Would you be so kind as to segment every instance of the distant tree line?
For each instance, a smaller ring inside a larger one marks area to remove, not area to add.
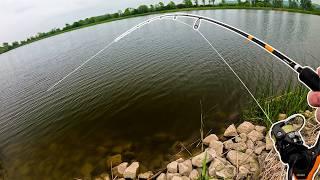
[[[214,0],[201,0],[199,3],[199,0],[183,0],[183,2],[179,4],[175,4],[172,0],[166,5],[160,1],[158,4],[148,6],[146,5],[141,5],[137,8],[127,8],[123,11],[119,11],[116,13],[87,18],[83,20],[78,21],[71,24],[66,24],[62,29],[58,28],[55,28],[48,32],[40,33],[25,40],[18,42],[18,41],[10,43],[4,42],[0,47],[0,54],[23,45],[57,34],[74,29],[84,26],[95,24],[101,22],[113,20],[118,18],[125,17],[142,14],[162,11],[187,8],[209,7],[216,6],[225,6],[254,7],[265,7],[284,8],[288,8],[308,10],[314,10],[311,0],[288,0],[286,5],[283,0],[228,0],[229,1],[223,0],[217,4]]]

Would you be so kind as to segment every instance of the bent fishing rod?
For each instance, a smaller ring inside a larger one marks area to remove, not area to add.
[[[274,56],[282,62],[287,65],[298,74],[298,79],[306,86],[313,91],[320,91],[320,78],[318,74],[314,70],[307,66],[302,66],[275,48],[263,41],[252,35],[232,26],[214,19],[203,16],[193,14],[181,13],[177,13],[173,14],[166,14],[153,18],[147,20],[134,27],[121,35],[115,39],[115,43],[121,39],[129,34],[135,30],[155,20],[161,19],[167,17],[172,17],[173,19],[177,19],[177,17],[186,17],[196,19],[196,20],[193,26],[194,29],[197,30],[200,28],[200,24],[202,20],[212,23],[230,31],[252,42],[262,48],[266,51]]]
[[[196,19],[193,27],[196,31],[200,28],[200,24],[202,20],[214,24],[232,32],[252,42],[272,55],[288,66],[294,71],[298,74],[298,79],[308,88],[313,91],[320,91],[320,78],[318,74],[314,70],[307,66],[302,66],[296,62],[291,59],[283,53],[258,38],[232,26],[214,19],[203,16],[193,14],[181,13],[176,13],[172,14],[166,14],[151,18],[133,27],[116,38],[110,43],[102,49],[88,59],[78,67],[64,77],[59,81],[49,88],[47,91],[49,91],[69,76],[95,57],[102,52],[111,46],[112,44],[117,42],[131,33],[136,30],[154,21],[164,18],[172,17],[174,20],[178,17],[185,17],[189,18]]]

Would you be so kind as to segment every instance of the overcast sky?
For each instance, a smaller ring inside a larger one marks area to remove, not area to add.
[[[39,32],[46,32],[56,27],[63,27],[67,23],[71,23],[78,20],[107,13],[116,12],[124,9],[128,7],[132,7],[134,8],[142,4],[146,4],[148,5],[158,3],[160,0],[0,0],[0,20],[1,24],[0,29],[0,43],[5,42],[19,41],[36,34]],[[171,0],[162,0],[166,4]],[[182,1],[182,0],[172,0],[177,3]],[[320,2],[320,0],[313,0],[313,2]]]
[[[71,23],[78,20],[107,13],[117,12],[118,10],[122,10],[128,7],[132,7],[134,8],[142,4],[154,4],[159,2],[161,0],[0,0],[0,43],[5,42],[19,41],[36,34],[39,32],[46,32],[55,27],[63,27],[67,23]],[[162,0],[166,4],[171,0]],[[183,0],[174,0],[174,2],[180,2]]]

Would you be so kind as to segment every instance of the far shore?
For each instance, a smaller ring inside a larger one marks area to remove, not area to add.
[[[228,6],[210,6],[196,7],[186,8],[176,9],[157,11],[151,12],[126,16],[119,17],[97,22],[92,23],[78,27],[65,30],[62,30],[53,34],[45,36],[46,37],[39,38],[18,46],[9,50],[2,52],[0,50],[0,54],[4,53],[28,44],[44,39],[64,33],[76,30],[93,26],[101,24],[110,22],[115,21],[131,18],[143,16],[168,13],[181,12],[187,11],[208,10],[212,10],[231,9],[235,9],[256,10],[266,10],[279,11],[296,13],[309,14],[316,15],[320,15],[320,11],[316,11],[316,10],[311,11],[299,9],[280,8],[266,7],[248,7],[242,6],[230,5]]]

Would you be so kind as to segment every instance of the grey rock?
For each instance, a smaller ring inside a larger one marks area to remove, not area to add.
[[[231,165],[231,164],[226,158],[220,157],[216,157],[216,159],[218,159],[225,165]]]
[[[184,161],[184,159],[182,158],[180,158],[175,161],[179,163],[180,163]]]
[[[234,124],[231,125],[225,130],[224,135],[226,137],[233,137],[238,135],[236,128]]]
[[[242,140],[242,142],[246,142],[247,140],[247,134],[243,133],[242,134],[241,132],[240,137]]]
[[[199,177],[199,172],[195,169],[193,169],[190,174],[189,177],[191,180],[197,180]]]
[[[248,149],[254,149],[255,147],[253,141],[249,139],[246,143]]]
[[[172,180],[182,180],[184,179],[180,176],[174,176],[173,175]]]
[[[248,175],[250,172],[246,167],[242,166],[240,166],[239,169],[238,176],[237,174],[237,179],[245,179]]]
[[[203,143],[208,146],[209,146],[209,144],[213,141],[217,141],[220,139],[214,134],[210,134],[210,135],[205,138],[204,137]]]
[[[225,148],[225,149],[229,150],[232,149],[234,143],[231,138],[230,140],[228,140],[223,143]]]
[[[135,179],[137,175],[137,172],[139,168],[139,162],[133,162],[130,166],[125,169],[124,174],[123,173],[124,178]]]
[[[225,166],[225,165],[223,161],[217,158],[215,158],[211,163],[208,169],[209,176],[214,177],[212,176],[216,176],[216,172],[222,170]]]
[[[242,142],[243,141],[241,137],[240,136],[236,136],[234,139],[235,142]]]
[[[253,141],[253,142],[262,140],[263,138],[264,140],[264,135],[261,133],[255,130],[252,131],[247,135],[249,139]]]
[[[211,162],[214,157],[216,157],[216,153],[213,149],[209,148],[204,151],[206,152],[203,152],[200,154],[192,158],[192,165],[193,165],[197,167],[202,167],[202,164],[205,159],[206,159],[206,163]]]
[[[183,176],[189,176],[190,172],[191,174],[192,168],[192,164],[191,160],[187,160],[183,162],[178,164],[179,170],[179,174],[181,174]]]
[[[231,165],[227,165],[226,167],[221,170],[216,172],[216,175],[221,178],[226,179],[231,179],[235,177],[236,173],[236,167]]]
[[[258,155],[262,154],[260,153],[267,147],[264,145],[262,146],[260,146],[254,149],[254,152]]]
[[[151,171],[147,171],[149,172],[142,173],[138,175],[138,178],[141,179],[149,179],[153,176],[153,172]]]
[[[182,180],[190,180],[190,178],[186,176],[182,176]]]
[[[232,164],[237,166],[238,165],[242,165],[248,163],[254,162],[257,163],[257,162],[254,157],[251,156],[245,153],[240,152],[238,151],[232,150],[227,153],[227,158]]]
[[[264,146],[266,145],[266,143],[262,141],[256,141],[256,143],[255,143],[257,147]]]
[[[274,145],[273,147],[273,143],[269,135],[269,134],[268,132],[265,138],[266,144],[266,150],[270,150],[273,149]]]
[[[231,141],[226,141],[225,144],[224,143],[226,149],[231,150],[245,151],[247,148],[247,147],[246,143],[242,142],[234,143]]]
[[[162,173],[155,179],[158,180],[167,180],[166,174]]]
[[[213,140],[209,145],[209,147],[215,150],[217,156],[222,156],[223,152],[223,148],[224,146],[222,142],[220,141]]]
[[[251,131],[255,129],[255,126],[251,123],[247,121],[246,121],[242,123],[238,126],[237,130],[239,134],[240,132],[240,134],[243,133],[247,134],[251,132]]]
[[[170,173],[177,173],[178,171],[178,162],[176,161],[174,161],[170,163],[167,165],[167,171]]]
[[[124,162],[119,165],[113,168],[112,171],[115,177],[116,176],[120,178],[124,176],[123,175],[128,165],[128,163],[126,162]]]
[[[253,149],[247,149],[245,152],[246,154],[251,155],[255,152],[254,151]]]
[[[255,130],[261,133],[265,134],[266,130],[266,127],[262,126],[257,126],[259,125],[255,126]]]
[[[178,173],[167,173],[166,175],[166,179],[168,180],[172,180],[173,177],[178,177],[182,176]]]
[[[247,147],[246,143],[242,142],[238,142],[240,143],[234,143],[232,148],[230,148],[236,150],[240,151],[244,151],[248,148]]]
[[[256,172],[260,170],[259,163],[257,161],[253,161],[249,163],[250,165],[250,169],[248,169],[252,172]]]

